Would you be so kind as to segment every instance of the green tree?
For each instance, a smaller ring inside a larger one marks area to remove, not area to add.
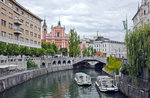
[[[58,53],[58,48],[55,43],[52,43],[52,47],[56,54]]]
[[[55,52],[53,49],[49,49],[45,52],[47,52],[47,54],[52,56],[56,53]]]
[[[13,55],[14,54],[13,51],[13,45],[12,44],[8,44],[7,47],[7,55],[8,57]]]
[[[26,56],[30,55],[30,49],[26,46],[22,47],[22,51],[21,49],[22,54],[24,54]]]
[[[7,55],[7,47],[6,43],[0,42],[0,55]]]
[[[67,48],[61,48],[60,51],[61,51],[63,56],[67,56],[68,52],[67,54]]]
[[[17,56],[20,55],[20,47],[17,45],[13,44],[12,46],[13,50],[11,51],[13,51],[13,55]]]
[[[69,43],[69,56],[72,57],[76,57],[80,55],[80,50],[81,52],[80,48],[80,44],[79,46],[80,37],[76,34],[78,33],[74,31],[76,30],[72,29],[70,30]]]
[[[143,74],[143,68],[146,67],[150,70],[150,62],[149,64],[150,60],[150,54],[149,56],[150,52],[150,25],[146,25],[142,28],[137,28],[132,32],[126,34],[126,38],[125,38],[127,49],[128,58],[129,62],[129,68],[128,66],[129,71],[129,75],[133,77],[134,78],[141,77]],[[150,77],[150,72],[149,75]]]
[[[29,58],[27,62],[27,66],[28,70],[30,68],[37,68],[38,66],[35,62],[30,59]]]

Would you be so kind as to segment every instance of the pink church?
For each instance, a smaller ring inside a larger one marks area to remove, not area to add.
[[[60,21],[59,21],[57,26],[53,27],[52,25],[51,28],[51,32],[49,33],[47,33],[47,27],[46,22],[44,19],[43,30],[43,35],[42,39],[44,42],[55,43],[56,45],[56,47],[57,45],[59,49],[63,48],[67,48],[68,52],[69,50],[69,34],[66,34],[65,31],[65,27],[62,27]]]

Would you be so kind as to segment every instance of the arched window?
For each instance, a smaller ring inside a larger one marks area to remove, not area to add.
[[[57,37],[59,37],[59,32],[57,32]]]

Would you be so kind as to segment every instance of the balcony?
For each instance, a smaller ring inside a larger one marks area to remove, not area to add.
[[[19,19],[15,19],[14,22],[16,25],[22,25],[23,24]]]
[[[17,34],[22,34],[22,33],[21,29],[17,28],[15,30],[14,28],[14,33]]]

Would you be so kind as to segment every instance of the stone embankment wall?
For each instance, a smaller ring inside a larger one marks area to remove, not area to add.
[[[141,78],[137,78],[136,82],[135,80],[134,82],[133,79],[127,75],[122,74],[119,81],[119,87],[121,92],[130,98],[150,98],[150,82],[148,76],[148,70],[149,69],[145,68],[143,70],[143,76]]]
[[[72,65],[68,65],[62,66],[58,65],[60,66],[55,66],[48,68],[43,68],[31,70],[28,70],[23,72],[17,73],[3,77],[0,78],[0,92],[2,92],[10,88],[22,83],[34,78],[47,74],[53,72],[64,70],[68,70],[73,68],[73,67]]]
[[[131,80],[131,78],[129,76],[123,75],[121,77],[120,86],[119,84],[120,88],[119,86],[121,92],[130,98],[150,98],[150,82],[147,80],[143,79],[139,79],[139,83],[138,81],[139,86],[136,86],[136,82]]]

